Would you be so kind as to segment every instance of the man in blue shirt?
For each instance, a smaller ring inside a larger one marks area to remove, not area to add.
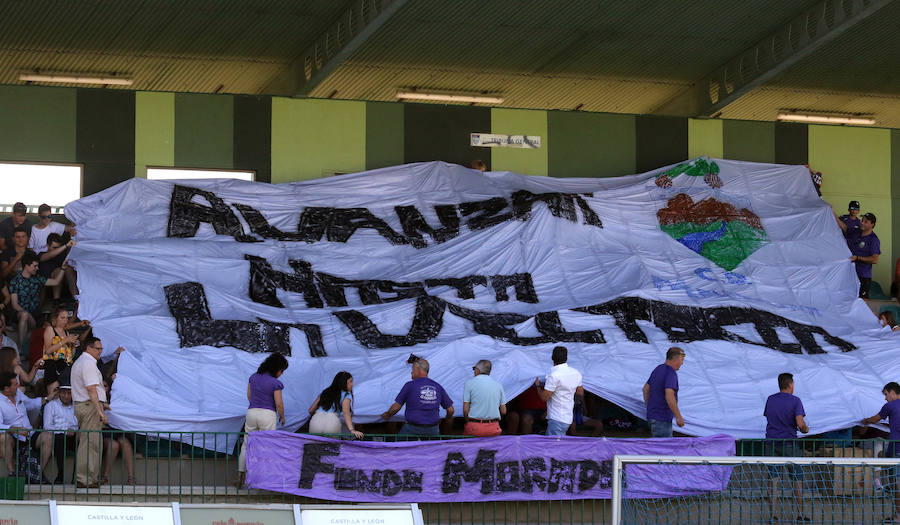
[[[900,457],[900,447],[896,446],[900,438],[900,385],[896,382],[890,382],[884,386],[882,391],[886,402],[878,413],[870,417],[862,419],[861,423],[865,425],[876,423],[884,419],[888,419],[890,434],[889,436],[890,442],[885,452],[885,457]],[[900,499],[896,486],[890,486],[894,495],[893,499],[894,503],[894,516],[884,522],[900,523]],[[890,479],[896,480],[898,474],[896,471],[897,467],[894,467]]]
[[[880,255],[880,241],[873,230],[876,222],[876,216],[871,213],[865,213],[861,219],[861,228],[859,237],[849,246],[852,254],[850,260],[855,262],[856,272],[860,282],[860,286],[859,297],[865,299],[869,298],[869,290],[872,278],[872,265],[877,263]]]
[[[652,437],[673,437],[672,421],[673,416],[679,428],[684,426],[684,420],[680,412],[677,401],[678,383],[677,372],[684,363],[685,353],[680,347],[671,347],[666,354],[666,361],[655,368],[643,388],[644,401],[647,408],[647,418]]]
[[[406,421],[399,434],[425,436],[439,436],[440,408],[445,408],[447,417],[451,422],[454,411],[452,400],[440,384],[428,378],[429,364],[425,359],[417,358],[412,364],[411,381],[405,383],[392,406],[380,416],[387,421],[406,404],[406,409],[405,413]]]
[[[767,399],[763,414],[767,421],[766,434],[768,454],[775,456],[790,457],[803,456],[802,452],[794,441],[797,437],[797,430],[807,434],[810,430],[804,420],[805,413],[801,400],[793,394],[795,384],[791,373],[781,373],[778,377],[779,392],[772,395]],[[787,465],[783,467],[770,467],[769,472],[772,482],[770,504],[772,516],[770,522],[777,521],[776,509],[778,509],[779,475],[782,468],[793,481],[793,490],[798,522],[810,522],[809,518],[804,517],[802,510],[802,471],[795,465]]]
[[[500,435],[501,429],[499,424],[500,416],[506,414],[506,401],[504,389],[499,382],[490,377],[492,363],[488,360],[480,360],[473,368],[474,377],[466,382],[464,387],[463,414],[465,421],[464,434],[480,437],[488,437]]]

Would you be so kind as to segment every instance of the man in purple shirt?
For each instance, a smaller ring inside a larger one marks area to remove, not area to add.
[[[869,298],[869,290],[872,278],[872,265],[877,263],[880,255],[880,240],[873,231],[876,221],[876,216],[870,212],[861,216],[860,236],[848,244],[852,254],[850,260],[854,262],[860,285],[859,297],[865,299]]]
[[[399,411],[405,403],[406,407],[405,415],[406,421],[399,433],[404,434],[424,436],[435,436],[439,435],[440,407],[444,407],[446,411],[446,418],[451,419],[454,412],[452,400],[440,384],[428,378],[429,364],[425,359],[418,358],[412,364],[411,380],[404,385],[391,406],[381,417],[387,421]]]
[[[839,226],[843,233],[849,248],[849,246],[860,237],[861,222],[858,216],[860,212],[860,205],[859,201],[854,200],[849,202],[848,209],[848,213],[837,217]],[[834,216],[837,216],[836,211]]]
[[[876,423],[884,419],[888,419],[890,431],[890,442],[885,452],[885,457],[900,457],[900,447],[897,446],[897,442],[900,438],[900,385],[896,382],[889,382],[882,390],[886,402],[878,413],[870,417],[862,419],[861,423],[865,425]],[[894,514],[890,521],[894,523],[900,522],[900,496],[894,482],[889,488],[893,491]],[[897,467],[893,467],[894,472],[891,473],[890,479],[897,480]]]
[[[766,402],[763,414],[767,421],[766,434],[767,455],[789,457],[803,456],[802,452],[794,441],[797,437],[797,430],[807,434],[810,430],[804,420],[805,413],[801,400],[793,394],[795,384],[791,373],[781,373],[778,377],[779,392],[770,396]],[[770,506],[772,517],[770,522],[778,521],[777,515],[780,474],[785,471],[793,482],[794,499],[798,522],[810,522],[809,518],[804,516],[802,510],[802,470],[795,465],[769,466],[769,472],[772,483]]]
[[[680,412],[677,401],[678,383],[677,372],[684,363],[685,351],[678,347],[671,347],[666,354],[666,361],[655,368],[643,388],[644,401],[647,408],[647,418],[652,437],[673,437],[672,418],[675,417],[676,424],[680,427],[684,427],[684,420]]]

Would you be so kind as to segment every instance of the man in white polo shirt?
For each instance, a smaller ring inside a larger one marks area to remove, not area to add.
[[[583,398],[582,375],[576,370],[567,365],[567,348],[558,345],[552,352],[552,358],[554,365],[546,377],[545,386],[541,384],[540,378],[535,379],[535,384],[539,397],[547,403],[547,411],[548,427],[545,435],[552,436],[564,436],[574,419],[574,406],[576,397]]]
[[[75,414],[80,430],[97,431],[102,429],[107,420],[104,410],[108,408],[106,392],[102,384],[102,376],[97,364],[103,350],[100,338],[88,337],[85,350],[72,366],[71,376],[72,396],[75,406]],[[102,438],[99,432],[85,432],[80,435],[76,456],[76,479],[78,488],[97,488],[99,484],[99,476],[101,464]]]

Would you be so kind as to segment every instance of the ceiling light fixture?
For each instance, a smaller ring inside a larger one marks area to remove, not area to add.
[[[74,73],[22,73],[18,76],[20,81],[56,83],[93,84],[112,85],[132,85],[133,81],[131,78],[110,75],[104,76]]]
[[[477,93],[453,92],[422,92],[411,90],[401,90],[396,93],[396,98],[404,100],[421,100],[472,103],[501,104],[504,100],[503,96],[493,95],[488,95]]]
[[[777,116],[778,121],[787,121],[828,124],[861,125],[874,125],[876,122],[872,114],[827,113],[805,112],[801,113],[784,111],[780,111]]]

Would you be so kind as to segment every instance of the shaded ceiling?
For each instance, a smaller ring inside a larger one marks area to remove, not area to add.
[[[521,0],[456,0],[309,0],[0,0],[0,84],[25,84],[17,78],[21,72],[52,72],[123,76],[133,79],[133,85],[119,88],[154,91],[261,94],[384,101],[395,101],[397,90],[481,92],[503,96],[503,107],[649,114],[654,112],[772,121],[780,109],[872,114],[878,126],[900,128],[900,41],[895,34],[900,23],[900,0],[784,0],[662,2],[647,0],[624,2]],[[811,43],[795,56],[759,67],[762,75],[726,98],[722,108],[709,106],[671,111],[671,103],[695,87],[708,90],[706,76],[800,18],[808,21],[817,11],[825,21],[851,13],[856,17],[829,27],[812,24]]]

